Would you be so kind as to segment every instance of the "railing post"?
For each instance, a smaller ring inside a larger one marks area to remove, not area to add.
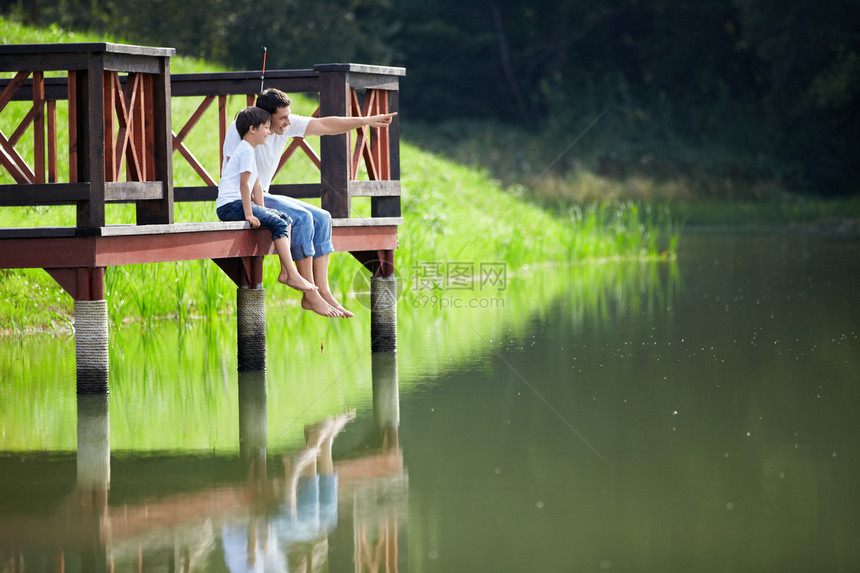
[[[388,135],[390,170],[390,181],[400,181],[400,133],[399,116],[396,115],[388,129]],[[401,204],[400,195],[395,196],[371,197],[371,217],[401,217]],[[399,90],[388,90],[387,94],[388,102],[388,112],[392,113],[399,112]]]
[[[348,134],[321,137],[320,143],[321,155],[321,180],[322,184],[321,207],[330,212],[333,218],[346,218],[350,216],[349,182],[350,176],[349,169],[350,159]],[[348,66],[334,65],[314,66],[319,72],[320,84],[320,117],[329,116],[349,116],[349,97]]]
[[[104,53],[95,52],[89,54],[87,72],[78,75],[79,103],[77,118],[78,134],[77,140],[79,151],[84,149],[83,160],[79,164],[78,181],[89,181],[88,199],[77,203],[77,234],[82,235],[98,234],[98,229],[105,225],[105,159],[104,155],[105,131],[103,98],[104,86]]]
[[[69,183],[75,183],[79,181],[83,168],[82,164],[83,154],[79,151],[87,148],[81,141],[80,123],[86,119],[80,116],[86,112],[85,105],[81,105],[82,95],[86,92],[79,87],[82,81],[86,84],[86,72],[82,71],[69,70],[67,78],[68,120],[69,131],[68,135],[69,169]]]
[[[33,91],[32,96],[35,115],[33,123],[34,135],[34,165],[35,183],[45,183],[46,161],[45,116],[46,101],[45,98],[45,92],[44,73],[40,71],[33,71]]]
[[[159,57],[158,73],[152,77],[152,94],[146,94],[152,98],[153,122],[153,145],[154,171],[152,180],[162,182],[163,188],[162,198],[157,200],[138,201],[136,205],[137,224],[173,224],[174,218],[173,169],[172,164],[173,150],[171,124],[171,100],[170,57]]]

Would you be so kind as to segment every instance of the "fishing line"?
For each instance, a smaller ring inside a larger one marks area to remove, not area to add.
[[[565,147],[563,151],[556,156],[545,168],[538,177],[542,177],[544,175],[578,142],[607,112],[609,108],[606,108],[575,138]]]
[[[298,421],[302,420],[304,415],[338,382],[340,378],[344,376],[352,367],[370,351],[371,347],[360,353],[345,367],[343,371],[339,374],[312,400],[306,406],[279,434],[270,442],[275,443],[290,430]],[[372,346],[376,341],[375,339],[371,342]]]

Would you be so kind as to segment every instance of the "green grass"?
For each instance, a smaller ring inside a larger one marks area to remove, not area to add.
[[[409,304],[416,272],[433,264],[444,269],[454,262],[477,268],[482,264],[501,264],[512,273],[537,265],[559,265],[607,259],[662,259],[675,257],[680,229],[665,208],[643,207],[632,201],[548,209],[538,203],[523,185],[503,185],[482,169],[458,163],[406,142],[401,143],[402,205],[404,224],[400,229],[397,268]],[[236,287],[210,260],[110,268],[106,274],[106,294],[111,322],[118,327],[129,320],[146,321],[159,317],[189,320],[232,311]],[[0,274],[0,327],[5,334],[39,330],[59,330],[70,321],[71,302],[41,269],[9,270]],[[74,226],[75,214],[72,206],[52,207],[0,207],[0,227]],[[217,120],[215,108],[209,109],[185,143],[217,179],[218,166]],[[0,38],[18,43],[105,41],[101,38],[56,29],[34,30],[0,19]],[[335,254],[332,261],[330,278],[336,296],[354,305],[352,289],[356,276],[364,272],[361,266],[348,254]],[[276,283],[277,264],[269,260],[264,267],[264,283],[269,289],[269,305],[297,308],[298,295]],[[213,203],[178,203],[174,212],[177,222],[217,221]],[[319,174],[306,158],[292,158],[276,181],[285,182],[319,181]],[[174,131],[178,131],[199,104],[200,98],[173,98],[172,107]],[[178,153],[174,155],[174,180],[176,186],[199,185],[201,180]],[[11,103],[0,116],[0,127],[7,134],[27,111],[26,104]],[[220,70],[199,60],[178,57],[171,60],[172,71],[178,73]],[[107,205],[107,224],[134,223],[134,210],[130,205]],[[307,116],[316,108],[316,101],[297,95],[293,111]],[[27,133],[16,148],[28,159],[32,160],[32,136]],[[368,216],[369,199],[353,199],[353,215]],[[67,154],[60,134],[60,175],[68,172]],[[62,129],[68,113],[64,103],[58,103],[58,124]],[[244,98],[235,97],[228,104],[232,113],[244,106]],[[13,182],[6,172],[0,169],[0,184]],[[318,138],[308,138],[318,150]]]

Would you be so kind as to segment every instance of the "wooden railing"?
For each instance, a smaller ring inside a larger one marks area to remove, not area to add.
[[[376,217],[400,217],[399,123],[396,119],[388,129],[363,128],[359,132],[321,138],[319,153],[301,138],[295,138],[282,154],[279,170],[297,152],[304,154],[320,172],[320,183],[272,184],[270,192],[301,198],[321,198],[321,205],[336,218],[349,217],[351,197],[371,197],[371,216]],[[399,111],[398,78],[405,73],[402,68],[345,64],[316,65],[312,70],[268,71],[265,76],[265,87],[277,88],[287,93],[310,93],[319,97],[319,105],[313,116],[365,116]],[[206,168],[185,144],[186,138],[217,99],[219,142],[223,142],[226,129],[235,110],[227,110],[227,97],[231,95],[246,95],[246,105],[252,105],[261,83],[259,71],[203,74],[176,74],[171,77],[172,98],[200,98],[200,103],[187,121],[174,135],[174,148],[191,166],[201,179],[202,186],[176,187],[175,192],[176,201],[213,200],[216,195],[214,174],[221,165]],[[367,174],[367,180],[357,180],[362,164]]]
[[[219,143],[223,141],[228,122],[227,96],[243,94],[251,106],[262,81],[258,72],[170,75],[169,59],[174,49],[98,43],[83,44],[0,45],[0,72],[14,72],[14,77],[0,80],[0,114],[12,100],[32,102],[31,108],[8,136],[0,130],[0,164],[16,183],[0,186],[0,206],[75,204],[77,212],[76,235],[99,235],[105,224],[105,203],[123,202],[136,204],[137,224],[173,224],[173,201],[215,200],[219,166],[205,166],[189,147],[187,137],[214,102],[218,101]],[[281,165],[300,150],[320,169],[320,183],[274,184],[270,192],[303,198],[320,197],[322,206],[336,218],[350,218],[352,197],[371,197],[371,217],[400,217],[399,123],[397,118],[387,130],[365,128],[353,133],[321,137],[319,154],[299,137],[284,151]],[[266,71],[265,85],[291,93],[317,93],[320,116],[371,115],[399,110],[398,78],[404,74],[404,69],[352,64],[322,64],[310,70]],[[69,174],[58,174],[57,101],[68,100]],[[171,123],[171,98],[201,98],[195,112],[178,130]],[[173,160],[177,153],[201,178],[200,186],[174,187]],[[34,132],[32,166],[15,147],[30,128]],[[356,178],[363,162],[368,179]]]
[[[14,78],[0,82],[0,113],[11,100],[32,100],[32,107],[9,138],[0,133],[0,164],[11,174],[16,184],[0,186],[0,206],[15,205],[73,204],[77,206],[77,234],[94,236],[105,223],[105,202],[136,202],[137,224],[171,223],[173,218],[172,168],[170,148],[170,99],[169,60],[175,50],[101,43],[82,44],[0,45],[0,72],[16,72]],[[69,174],[63,182],[57,170],[57,136],[56,101],[68,99]],[[30,167],[14,146],[32,125],[35,164]],[[125,160],[127,167],[125,181],[120,181],[118,165]],[[45,79],[45,73],[64,72],[67,76]]]

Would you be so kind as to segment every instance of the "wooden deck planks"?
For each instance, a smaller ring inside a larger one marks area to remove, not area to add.
[[[246,222],[208,222],[204,223],[181,223],[169,225],[115,225],[101,228],[101,236],[76,237],[74,227],[51,228],[0,229],[0,268],[42,268],[101,267],[160,262],[261,256],[274,254],[269,231],[264,229],[251,230]],[[365,219],[334,220],[332,241],[336,251],[364,251],[393,250],[397,248],[397,225],[403,222],[397,218]]]

